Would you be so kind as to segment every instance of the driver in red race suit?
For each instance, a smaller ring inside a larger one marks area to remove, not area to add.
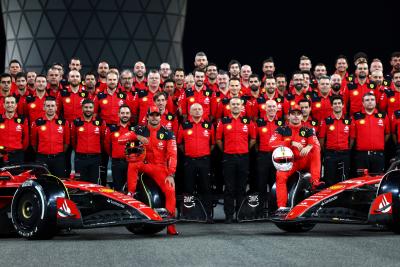
[[[174,177],[177,163],[177,149],[175,136],[171,131],[160,125],[161,115],[159,110],[156,106],[152,106],[148,109],[147,116],[147,126],[137,126],[134,130],[119,137],[118,142],[123,143],[135,141],[139,141],[144,144],[146,151],[146,155],[144,161],[138,161],[136,157],[127,156],[128,166],[128,173],[127,177],[128,191],[133,194],[136,190],[137,181],[139,172],[149,175],[158,185],[165,195],[166,199],[166,208],[172,216],[175,216],[175,209],[176,205]],[[178,233],[175,228],[175,225],[169,225],[166,232],[170,235],[177,235]]]
[[[320,144],[312,129],[302,126],[302,112],[299,105],[295,104],[289,111],[289,121],[288,125],[279,127],[271,137],[270,142],[270,146],[275,148],[281,146],[289,147],[293,151],[294,157],[293,168],[288,171],[283,171],[277,170],[276,177],[276,189],[278,212],[287,210],[287,187],[286,183],[289,177],[297,171],[302,170],[308,170],[311,174],[311,181],[313,190],[324,182],[320,182],[321,159],[320,161]]]

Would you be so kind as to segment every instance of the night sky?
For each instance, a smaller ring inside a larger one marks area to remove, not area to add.
[[[210,62],[214,62],[222,69],[227,69],[227,65],[230,59],[237,59],[243,64],[248,64],[253,67],[253,71],[260,74],[262,61],[271,55],[274,59],[277,71],[289,74],[298,67],[298,59],[303,54],[310,57],[314,65],[320,62],[327,64],[328,71],[332,71],[336,55],[345,54],[351,62],[355,53],[362,51],[366,52],[370,59],[377,57],[387,64],[392,51],[400,51],[400,46],[395,35],[399,35],[399,23],[395,23],[395,8],[392,0],[389,5],[384,1],[378,1],[366,6],[367,1],[268,1],[242,1],[240,5],[225,1],[217,1],[203,0],[201,1],[188,1],[187,14],[184,42],[185,66],[187,70],[193,69],[194,54],[198,51],[204,51],[207,55]],[[390,68],[385,64],[386,69]]]
[[[250,64],[253,68],[253,72],[260,74],[262,61],[270,55],[274,58],[278,72],[289,74],[298,67],[298,58],[303,54],[310,57],[314,65],[320,62],[325,63],[331,72],[336,55],[344,54],[352,61],[353,56],[356,52],[363,51],[367,53],[370,59],[377,57],[384,61],[387,70],[390,53],[394,51],[400,51],[400,45],[396,37],[399,33],[399,29],[395,30],[395,25],[400,25],[396,20],[394,1],[379,1],[375,2],[342,0],[332,1],[259,1],[251,0],[236,2],[228,1],[204,0],[200,1],[188,0],[185,33],[183,43],[185,69],[190,72],[193,68],[194,55],[197,51],[204,51],[207,55],[210,62],[214,62],[222,69],[226,69],[230,59],[237,59],[243,64]],[[4,61],[4,34],[0,31],[0,51],[2,51],[0,62]]]

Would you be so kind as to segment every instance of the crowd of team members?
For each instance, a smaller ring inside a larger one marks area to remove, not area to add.
[[[328,76],[325,64],[316,64],[312,72],[312,61],[306,56],[300,57],[299,70],[294,72],[291,77],[275,73],[275,66],[272,57],[262,63],[262,78],[253,73],[249,65],[241,65],[236,59],[229,62],[228,71],[219,70],[215,64],[209,63],[205,54],[200,52],[195,55],[194,72],[186,75],[183,69],[178,68],[173,71],[168,63],[161,63],[159,70],[147,70],[144,62],[139,61],[135,63],[132,70],[111,69],[106,61],[99,63],[97,72],[80,73],[82,66],[79,58],[71,58],[68,72],[64,75],[63,64],[54,63],[45,75],[30,71],[24,73],[20,62],[13,60],[9,62],[9,72],[1,74],[0,93],[0,146],[5,146],[4,160],[10,165],[34,160],[45,162],[53,174],[63,177],[69,176],[71,171],[71,153],[75,151],[75,174],[83,180],[98,182],[99,170],[111,159],[113,185],[116,190],[121,190],[126,181],[128,164],[125,158],[125,144],[117,141],[119,137],[135,129],[137,125],[146,125],[152,115],[160,115],[160,124],[174,134],[179,148],[177,174],[175,178],[178,192],[192,194],[196,191],[202,194],[208,213],[211,209],[212,187],[221,192],[224,185],[226,222],[231,222],[234,214],[245,195],[248,181],[252,191],[261,192],[262,197],[275,180],[275,170],[272,164],[271,157],[274,147],[271,137],[277,130],[284,128],[291,111],[295,106],[301,109],[301,126],[312,129],[312,134],[318,137],[323,160],[323,180],[328,185],[355,174],[357,169],[367,169],[371,172],[383,172],[385,164],[385,156],[394,157],[399,139],[400,107],[400,52],[393,53],[390,60],[392,69],[384,74],[382,62],[377,58],[368,63],[367,55],[360,53],[354,57],[354,73],[348,73],[349,63],[345,56],[339,56],[336,60],[334,73]],[[100,175],[102,184],[106,182],[104,173]],[[214,149],[215,143],[220,149]],[[355,166],[352,173],[350,166]]]

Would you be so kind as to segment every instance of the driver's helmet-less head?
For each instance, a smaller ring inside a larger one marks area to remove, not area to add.
[[[273,164],[278,171],[288,171],[292,169],[294,160],[294,155],[291,149],[290,148],[281,146],[275,149],[272,154],[272,160]]]

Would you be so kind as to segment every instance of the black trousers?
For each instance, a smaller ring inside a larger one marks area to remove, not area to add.
[[[259,151],[257,155],[256,163],[257,167],[256,189],[260,194],[260,195],[264,200],[266,197],[267,190],[267,186],[268,184],[271,189],[276,180],[276,170],[272,162],[272,152],[263,152]]]
[[[67,150],[65,152],[65,161],[66,175],[68,175],[69,176],[71,172],[72,166],[71,161],[72,153],[73,149],[72,146],[68,146]]]
[[[113,179],[114,189],[118,191],[122,191],[123,187],[125,184],[127,180],[127,174],[128,164],[125,158],[121,159],[116,158],[112,158],[112,175]]]
[[[76,175],[79,174],[79,179],[85,181],[93,183],[99,183],[99,169],[101,162],[101,155],[99,154],[87,154],[75,153],[75,161],[74,159],[75,167],[75,171]]]
[[[54,154],[43,154],[37,153],[36,157],[36,161],[45,163],[48,166],[50,173],[58,177],[65,178],[66,176],[65,155],[63,152],[62,153]]]
[[[188,194],[193,195],[196,190],[197,185],[197,191],[201,197],[207,213],[209,215],[211,215],[212,205],[210,176],[211,164],[209,155],[204,157],[196,158],[185,157],[184,170],[184,192]]]
[[[384,172],[385,162],[385,156],[383,151],[356,151],[355,156],[355,160],[356,170],[363,169],[368,169],[369,173],[382,173]]]
[[[100,175],[101,183],[104,187],[107,183],[107,170],[109,158],[109,156],[106,152],[102,152],[101,155],[101,165],[100,163],[101,170]]]
[[[328,187],[339,182],[343,179],[348,179],[350,172],[350,151],[346,151],[324,150],[324,174],[323,179]]]
[[[24,151],[20,150],[15,150],[13,151],[9,151],[8,154],[8,164],[11,165],[18,165],[24,163]]]
[[[227,217],[232,217],[235,211],[239,209],[241,203],[245,197],[246,193],[246,184],[248,176],[249,170],[249,154],[224,154],[222,163],[223,167],[223,173],[225,185],[224,198],[224,211]],[[236,200],[236,206],[234,205]]]

